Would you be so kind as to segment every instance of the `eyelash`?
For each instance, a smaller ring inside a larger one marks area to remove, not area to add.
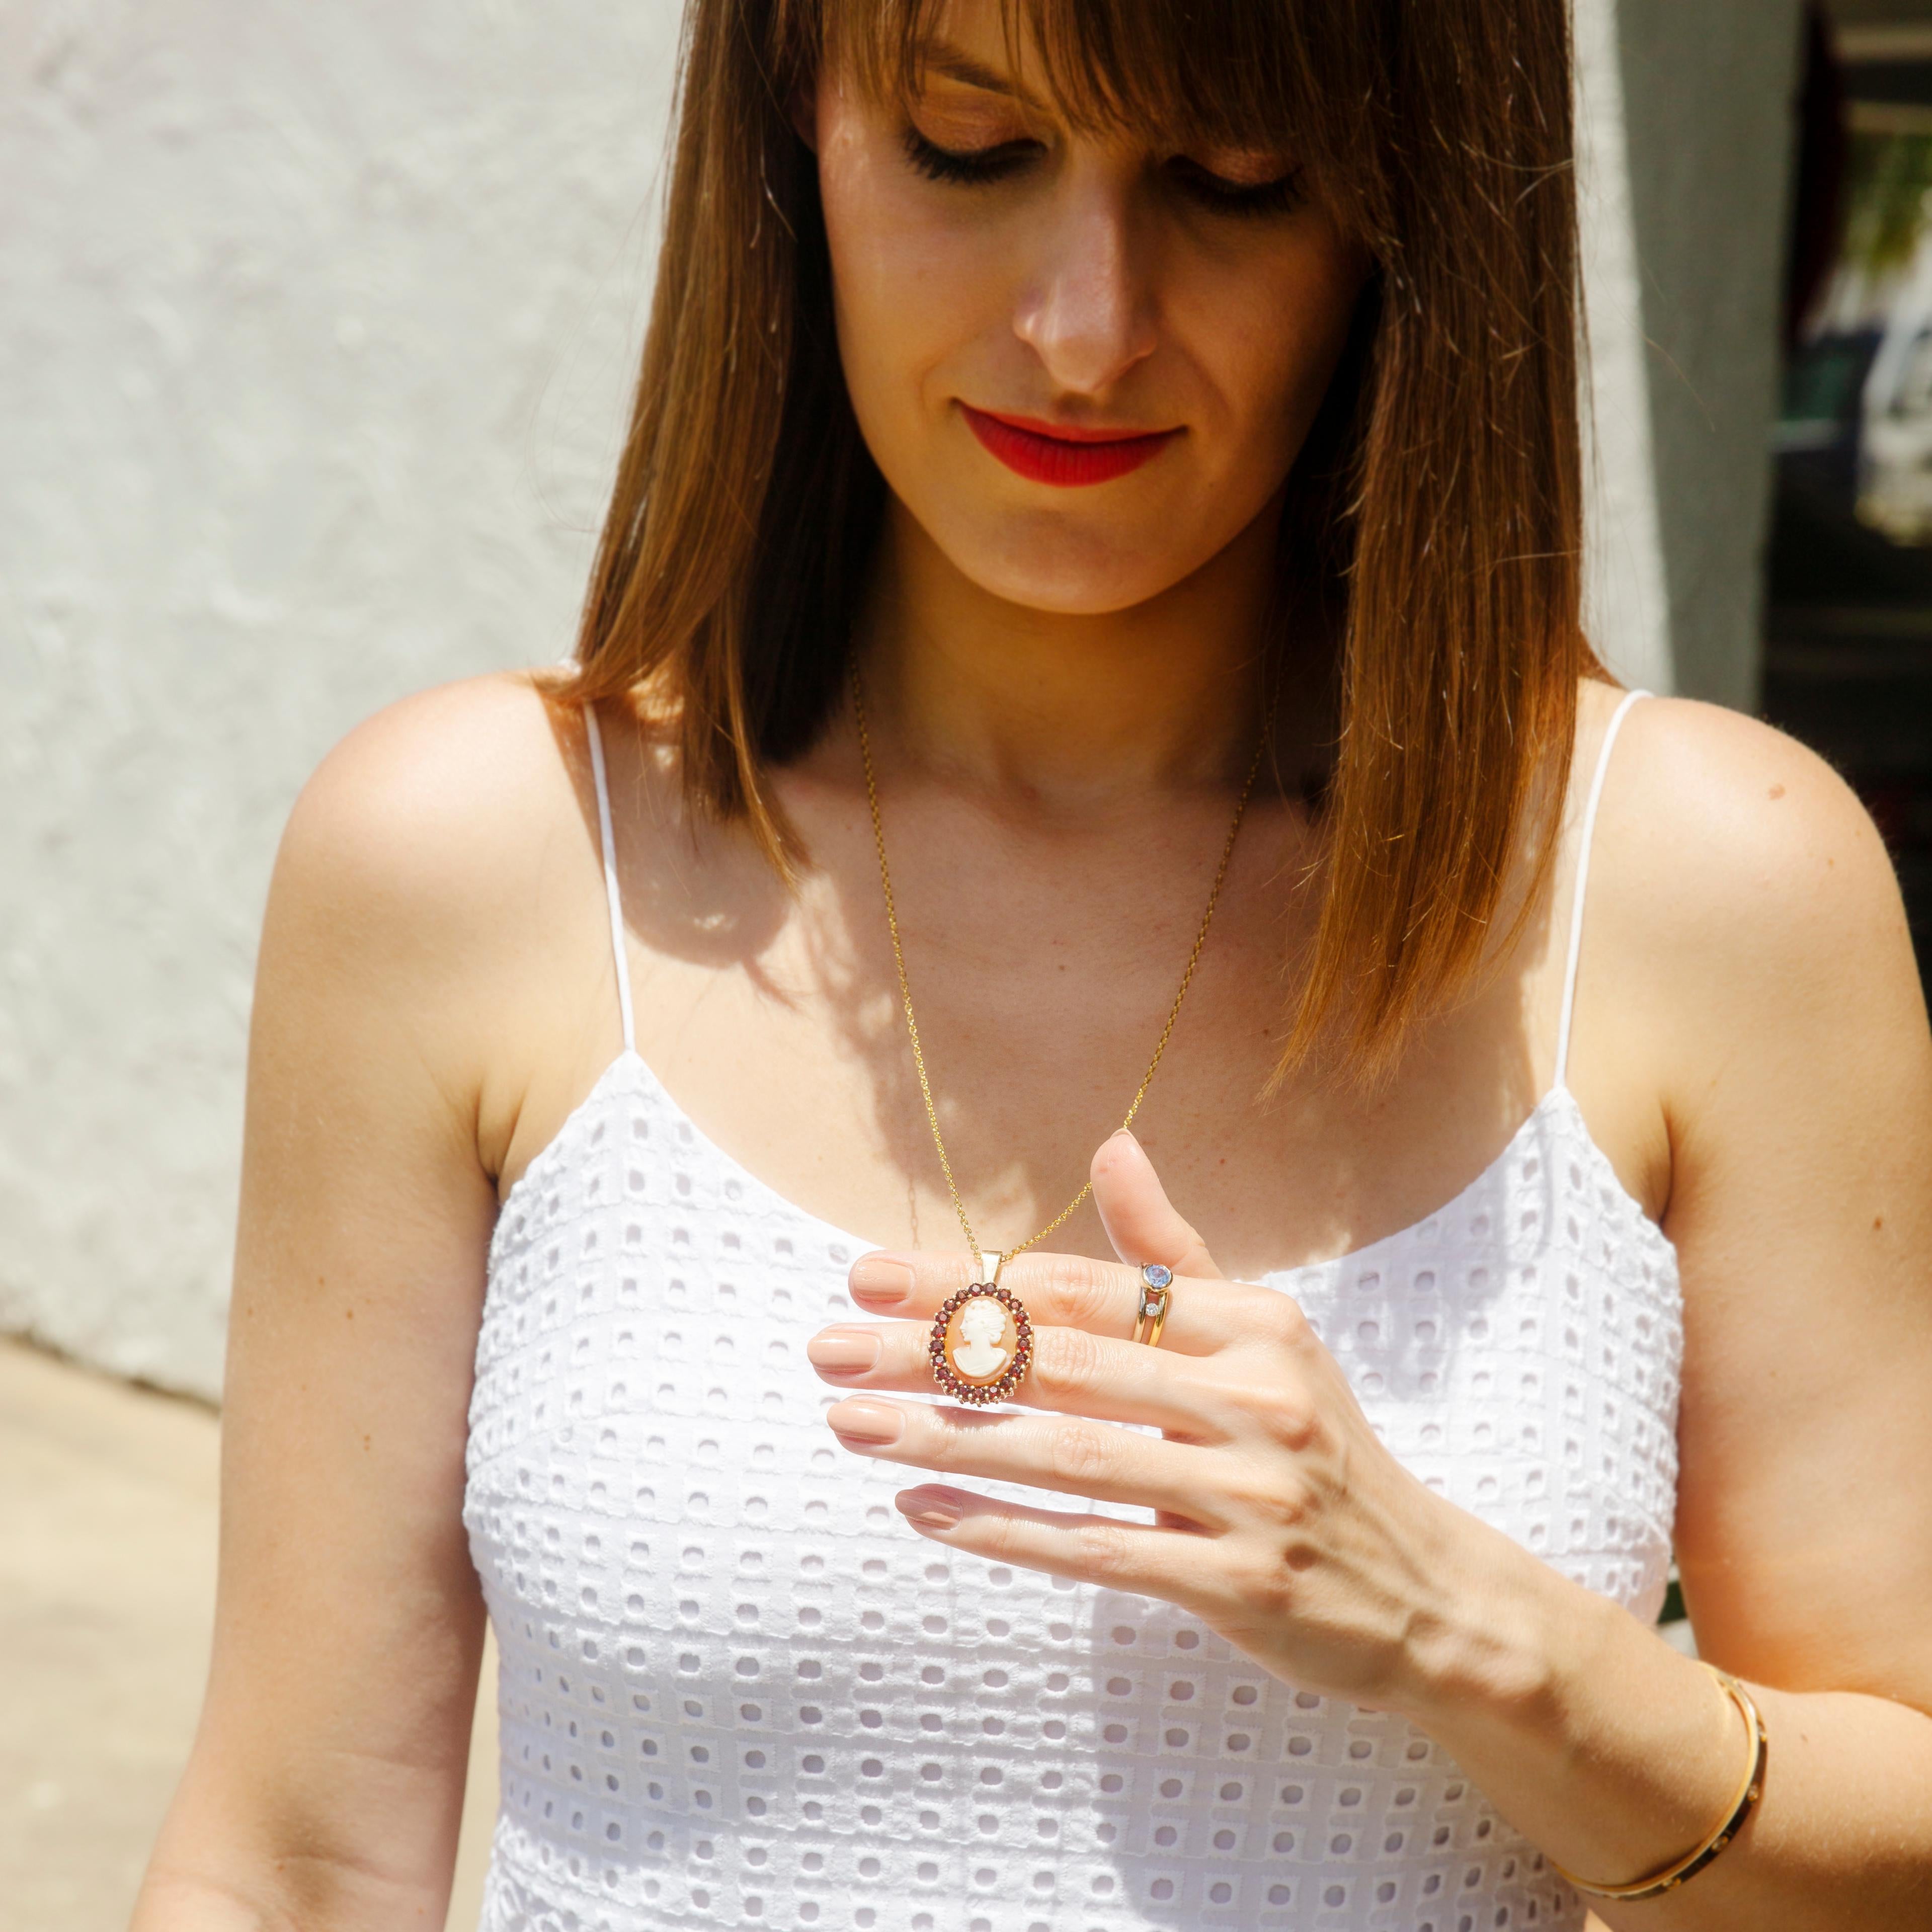
[[[1250,186],[1228,182],[1182,156],[1168,164],[1171,175],[1183,192],[1212,212],[1238,216],[1260,216],[1287,213],[1301,206],[1305,199],[1298,168],[1276,180]],[[1006,178],[1023,165],[1036,143],[1018,140],[976,151],[951,151],[932,142],[910,127],[903,137],[907,159],[916,171],[932,180],[952,185],[987,185]]]

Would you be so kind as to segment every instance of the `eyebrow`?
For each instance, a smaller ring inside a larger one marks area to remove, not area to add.
[[[951,43],[940,41],[932,44],[920,56],[920,68],[970,87],[1016,99],[1036,106],[1040,103],[1012,78],[985,65]]]

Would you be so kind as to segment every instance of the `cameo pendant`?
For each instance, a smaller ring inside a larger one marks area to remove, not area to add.
[[[947,1298],[935,1315],[928,1350],[934,1379],[949,1395],[964,1403],[981,1406],[1004,1400],[1016,1388],[1027,1370],[1032,1347],[1029,1318],[1018,1298],[1008,1289],[988,1283],[974,1283]]]

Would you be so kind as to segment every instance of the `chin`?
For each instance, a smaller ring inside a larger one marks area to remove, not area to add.
[[[961,573],[986,592],[1022,608],[1067,616],[1111,616],[1153,600],[1184,580],[1215,553],[1211,543],[1198,555],[1160,542],[1136,530],[1070,526],[1064,519],[1047,517],[976,530],[960,542],[940,538],[940,547]]]

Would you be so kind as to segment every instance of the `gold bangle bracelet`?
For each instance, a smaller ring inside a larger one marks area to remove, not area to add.
[[[1675,1889],[1711,1863],[1736,1837],[1758,1802],[1762,1791],[1768,1759],[1768,1739],[1760,1712],[1747,1690],[1734,1677],[1706,1662],[1702,1666],[1724,1690],[1744,1717],[1751,1739],[1749,1766],[1742,1783],[1718,1828],[1692,1851],[1652,1876],[1622,1886],[1604,1886],[1587,1882],[1550,1861],[1552,1870],[1576,1891],[1592,1896],[1625,1901],[1651,1898]]]

